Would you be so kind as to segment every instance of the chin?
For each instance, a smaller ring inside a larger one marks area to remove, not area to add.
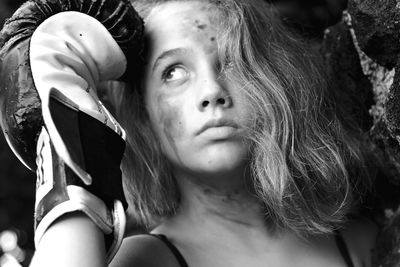
[[[210,175],[219,175],[235,173],[245,168],[249,162],[249,154],[247,150],[244,145],[223,145],[219,146],[214,146],[207,149],[198,154],[191,157],[187,157],[186,166],[195,171],[200,173],[204,173]]]

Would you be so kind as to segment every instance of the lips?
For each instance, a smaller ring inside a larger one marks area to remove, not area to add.
[[[197,135],[199,135],[207,131],[212,132],[216,135],[227,135],[239,128],[238,124],[231,120],[223,119],[217,119],[209,121],[202,126],[196,134]]]

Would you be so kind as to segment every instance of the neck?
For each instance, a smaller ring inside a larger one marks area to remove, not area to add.
[[[202,178],[212,182],[202,182],[195,178],[191,177],[184,177],[182,173],[177,178],[181,193],[181,202],[179,214],[179,218],[187,218],[192,222],[201,222],[214,223],[215,225],[239,227],[265,228],[266,225],[261,204],[254,195],[252,188],[244,177],[248,177],[245,175],[240,175],[240,177],[210,177]],[[219,180],[221,183],[217,184],[214,182]]]
[[[175,176],[181,191],[181,199],[179,209],[175,215],[166,219],[161,225],[154,230],[156,232],[165,234],[181,244],[192,244],[188,247],[194,247],[206,251],[223,248],[227,251],[232,250],[237,251],[240,246],[239,252],[246,250],[250,253],[257,251],[263,253],[269,250],[271,246],[281,246],[283,241],[290,245],[296,238],[292,233],[285,231],[276,231],[267,220],[263,206],[255,196],[252,189],[245,180],[241,181],[232,179],[230,186],[220,187],[215,187],[203,181],[209,181],[204,178],[202,183],[192,177],[178,176],[175,172]],[[193,237],[193,233],[197,233],[194,241]],[[277,242],[279,238],[283,240]],[[218,177],[210,177],[216,179]]]

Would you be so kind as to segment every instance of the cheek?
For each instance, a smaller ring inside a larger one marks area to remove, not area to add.
[[[184,135],[183,114],[182,105],[177,101],[172,101],[160,93],[156,98],[156,104],[155,102],[156,110],[156,116],[158,119],[157,123],[160,130],[167,138],[170,142],[180,138]]]

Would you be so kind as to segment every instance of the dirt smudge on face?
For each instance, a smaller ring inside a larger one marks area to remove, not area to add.
[[[200,23],[200,21],[196,20],[195,21],[196,26],[199,30],[203,30],[207,28],[209,26],[205,23]]]
[[[168,142],[169,145],[178,160],[181,161],[177,147],[176,140],[180,138],[183,134],[184,126],[182,118],[182,112],[179,103],[172,104],[162,92],[157,95],[157,110],[159,121],[158,120],[159,126]]]
[[[204,46],[204,49],[207,54],[213,53],[216,49],[215,36],[217,32],[216,28],[212,22],[215,21],[215,17],[214,12],[209,11],[210,14],[199,17],[194,19],[190,17],[186,17],[182,20],[182,24],[183,32],[187,33],[183,37],[194,40],[195,42],[200,43]]]

